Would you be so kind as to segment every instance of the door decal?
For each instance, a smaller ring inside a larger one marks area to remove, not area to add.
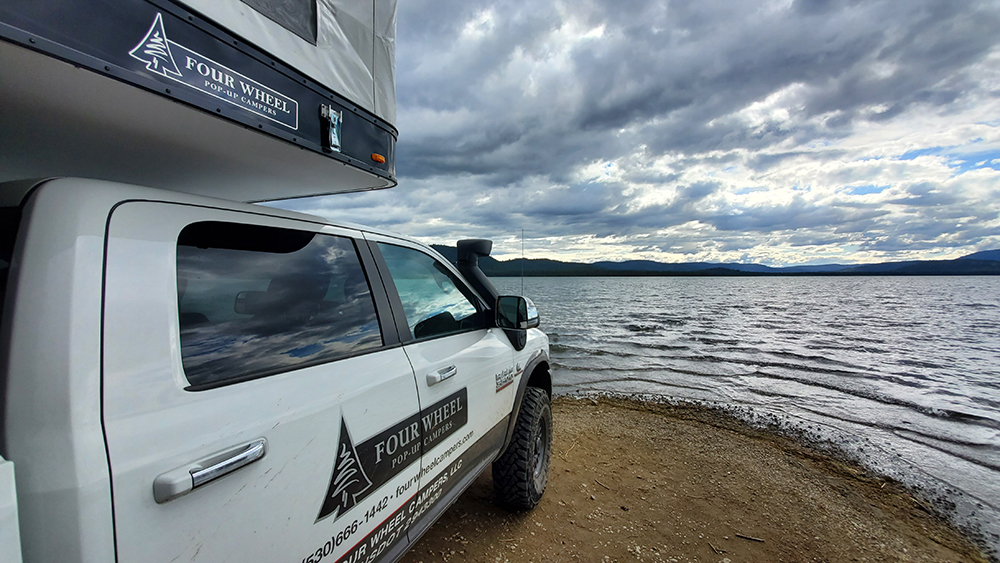
[[[317,520],[335,512],[339,515],[355,505],[371,487],[372,483],[366,474],[353,444],[345,421],[342,416],[341,424],[340,439],[333,475],[327,494]]]
[[[340,437],[329,486],[316,520],[317,523],[331,515],[338,518],[412,464],[418,461],[423,454],[467,424],[468,419],[467,388],[462,389],[419,412],[412,415],[355,446],[345,420],[342,416]]]
[[[457,392],[437,402],[421,412],[421,419],[423,434],[423,447],[428,450],[464,426],[468,422],[467,401],[467,389],[463,388]]]
[[[433,507],[475,467],[478,453],[467,450],[451,463],[430,483],[411,495],[402,506],[390,514],[378,513],[378,517],[382,518],[372,531],[360,539],[355,535],[360,528],[369,521],[369,513],[359,516],[352,521],[342,523],[331,537],[322,545],[301,559],[301,563],[318,563],[328,557],[336,557],[336,563],[349,563],[373,561],[386,553],[404,537],[407,530]],[[460,438],[450,449],[470,441],[472,432]],[[344,554],[337,556],[337,548],[345,543],[350,546]],[[388,499],[387,497],[382,503],[373,507],[371,513],[377,513]]]

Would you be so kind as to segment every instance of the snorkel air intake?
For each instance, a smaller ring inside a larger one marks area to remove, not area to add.
[[[483,239],[469,239],[457,241],[457,261],[456,265],[459,271],[480,295],[489,302],[487,304],[494,315],[499,293],[479,267],[479,258],[490,254],[492,247],[492,241]],[[523,329],[509,328],[503,328],[505,333],[515,350],[520,351],[525,348],[527,340],[527,331]]]
[[[492,248],[492,241],[484,239],[466,239],[457,242],[457,261],[456,265],[459,271],[480,295],[486,300],[490,309],[494,309],[499,293],[479,267],[479,257],[484,256],[489,256]]]

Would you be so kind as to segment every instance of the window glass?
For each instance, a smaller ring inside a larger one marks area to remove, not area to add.
[[[178,294],[181,350],[185,373],[192,386],[202,386],[282,372],[297,367],[324,362],[379,347],[383,343],[369,286],[352,239],[285,229],[215,222],[189,224],[179,235],[177,253]]]
[[[246,4],[278,24],[314,45],[317,45],[317,12],[315,0],[241,0]]]
[[[15,241],[20,222],[20,209],[16,207],[4,207],[0,209],[0,318],[2,318],[2,311],[4,302],[6,298],[6,288],[14,249]]]
[[[393,245],[379,243],[379,247],[388,267],[393,281],[402,302],[408,325],[414,337],[420,339],[472,329],[481,328],[480,317],[471,297],[464,294],[448,269],[432,257],[419,251]]]

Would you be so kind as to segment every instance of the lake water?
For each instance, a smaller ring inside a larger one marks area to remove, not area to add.
[[[523,293],[535,301],[550,340],[556,394],[609,392],[704,403],[723,408],[754,423],[775,426],[817,444],[827,444],[877,472],[911,485],[995,551],[1000,545],[1000,277],[667,277],[659,278],[525,278]],[[521,294],[522,279],[497,277],[494,281],[501,293]]]

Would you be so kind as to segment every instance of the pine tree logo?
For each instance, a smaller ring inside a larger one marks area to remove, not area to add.
[[[146,69],[169,78],[180,77],[181,73],[178,68],[171,52],[164,28],[161,14],[157,13],[155,20],[146,35],[129,53],[132,57],[146,64]]]
[[[317,519],[318,521],[336,512],[335,520],[341,514],[351,508],[362,498],[362,494],[371,487],[372,483],[364,471],[345,422],[342,416],[340,438],[333,474],[325,500]]]

